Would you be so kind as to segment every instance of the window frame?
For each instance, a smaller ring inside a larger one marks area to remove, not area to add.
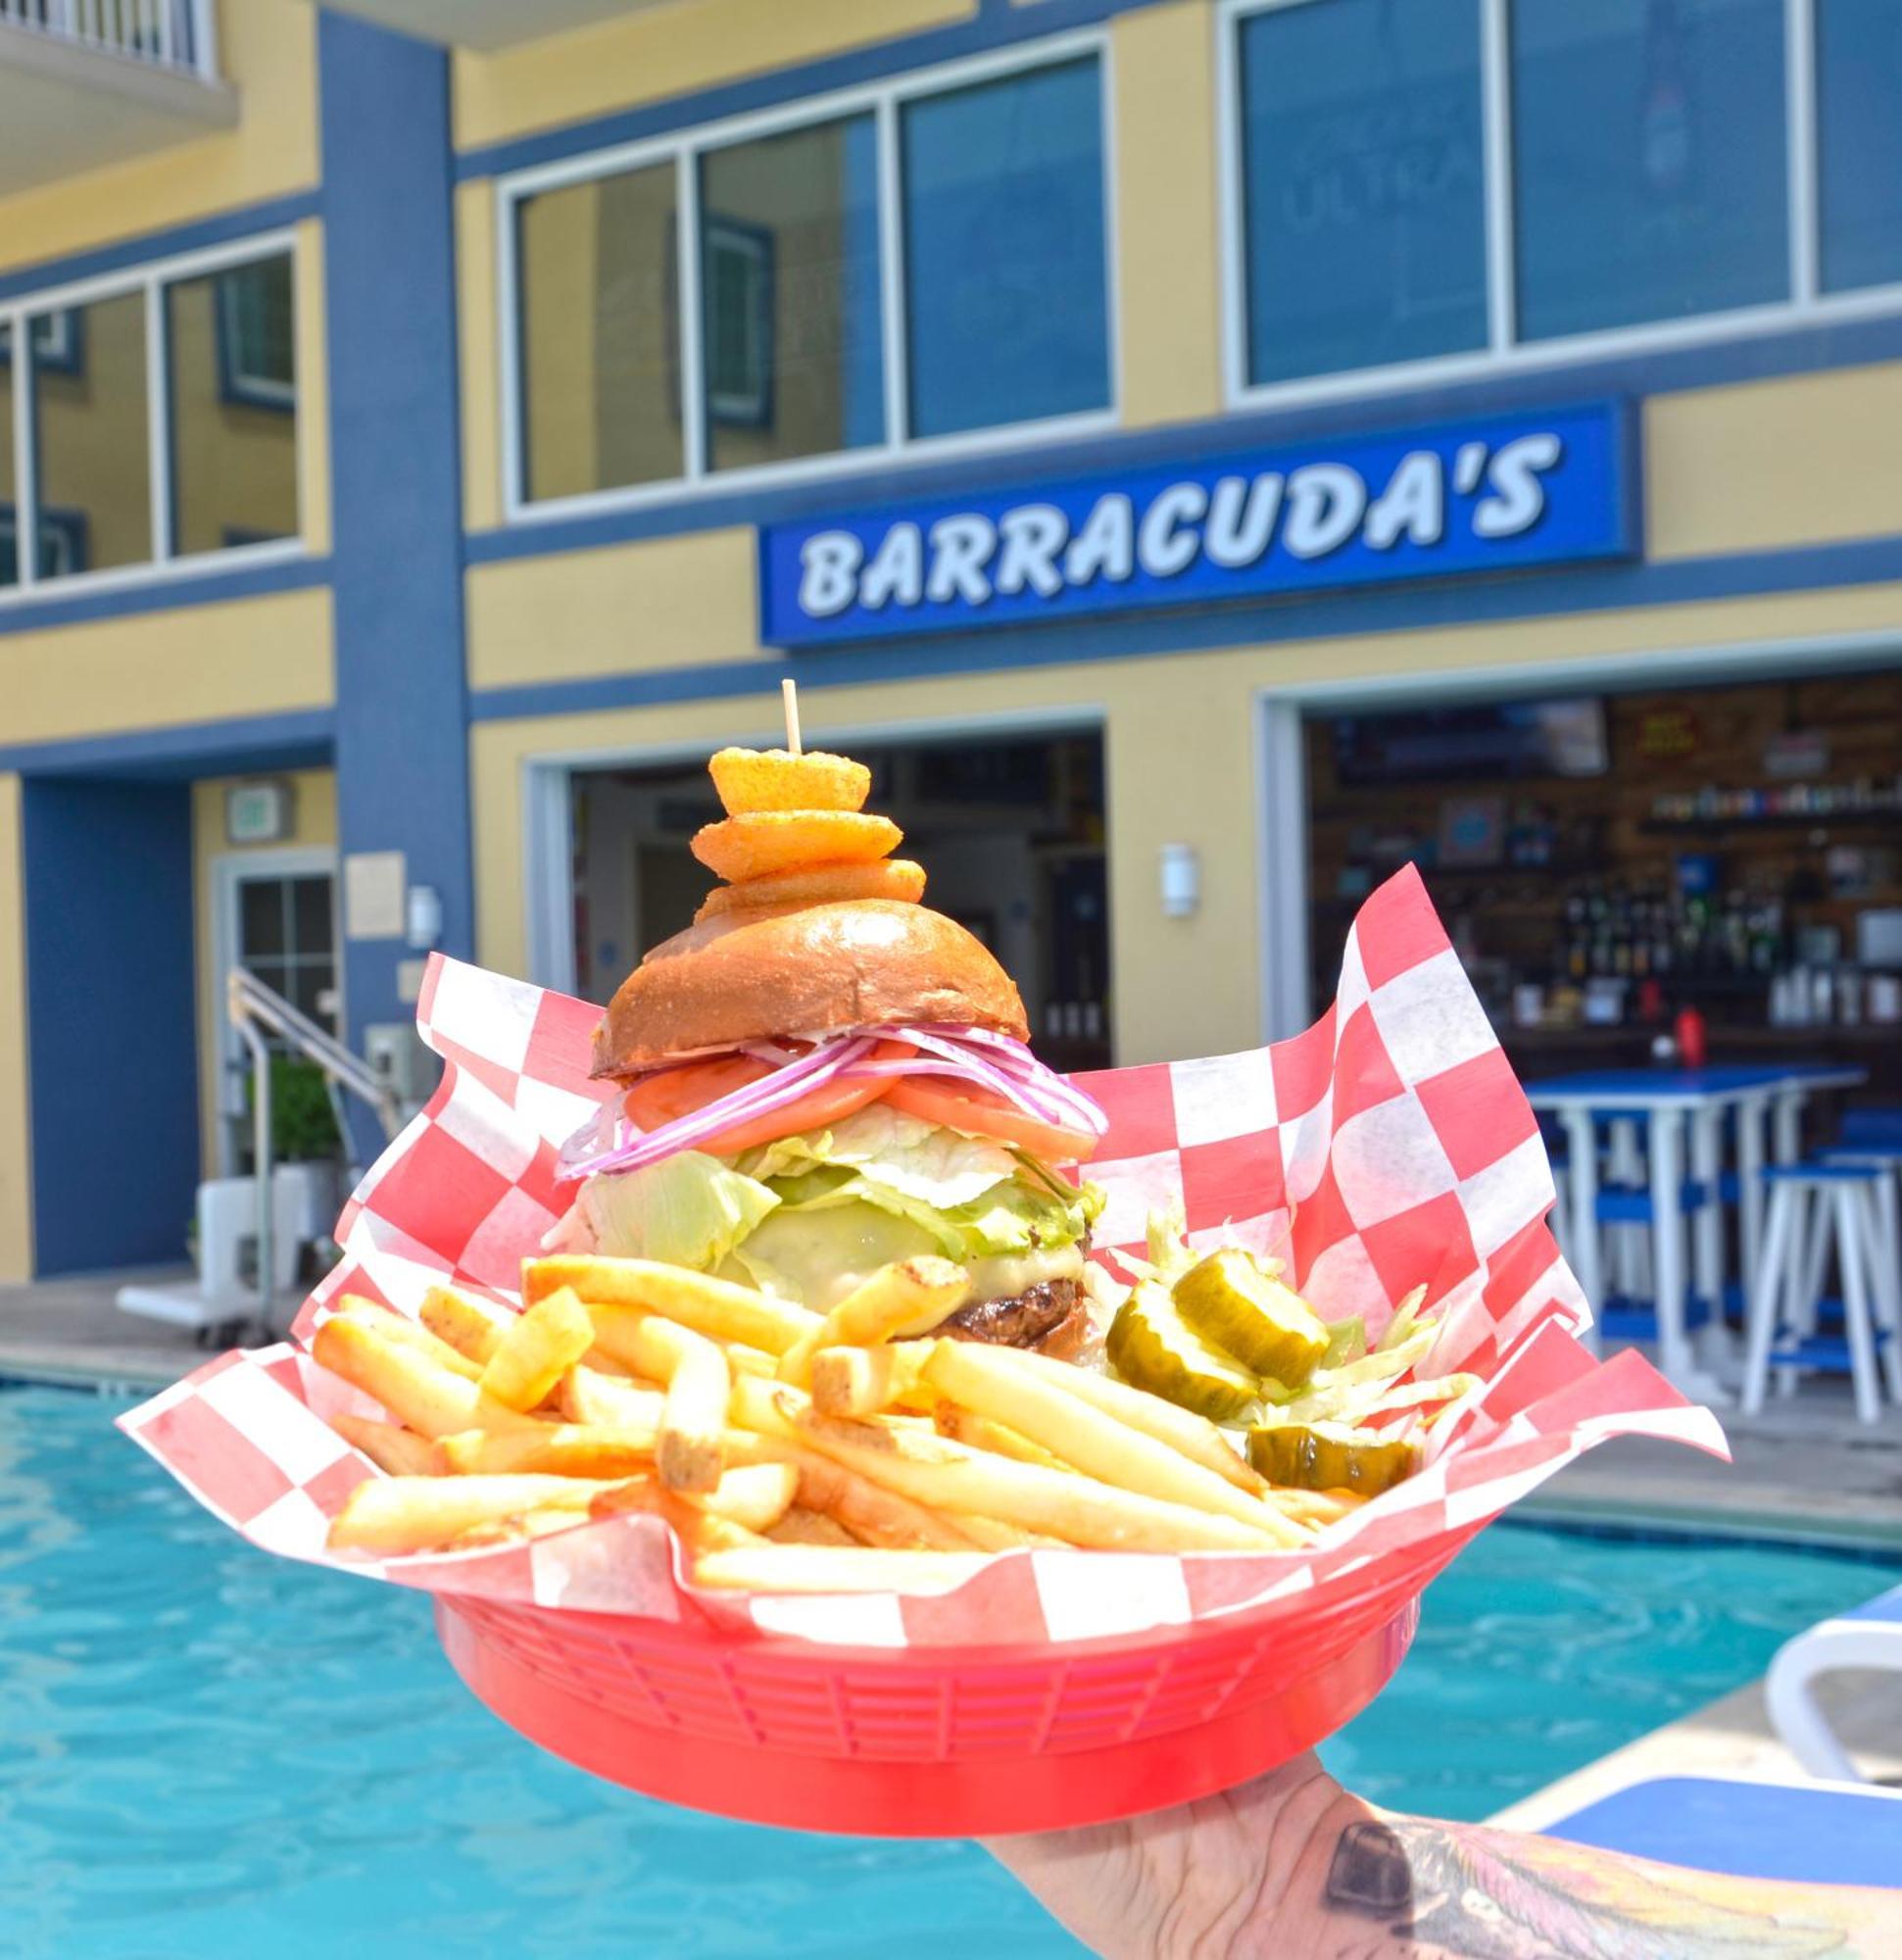
[[[33,317],[138,294],[143,297],[150,557],[137,564],[46,576],[38,565],[38,550],[22,554],[16,583],[0,588],[0,608],[291,561],[307,555],[305,493],[307,448],[313,434],[301,414],[297,422],[295,467],[299,528],[296,536],[188,554],[172,550],[173,487],[169,318],[166,298],[170,285],[279,256],[290,257],[293,284],[293,328],[297,328],[296,283],[302,271],[296,232],[287,228],[253,234],[237,242],[147,262],[134,268],[40,288],[0,301],[0,326],[10,328],[11,348],[27,354],[0,364],[0,389],[13,389],[15,520],[19,537],[38,539],[40,511],[33,378],[40,361],[28,344],[27,323]],[[73,318],[74,344],[78,344],[84,321]],[[71,366],[56,362],[48,371],[71,372]]]
[[[877,473],[898,462],[944,460],[1104,434],[1121,426],[1123,394],[1111,42],[1106,29],[1091,28],[1044,37],[1015,47],[930,68],[508,173],[494,180],[498,406],[502,513],[505,525],[547,522],[748,490]],[[907,326],[903,317],[903,216],[899,146],[899,116],[908,102],[1089,58],[1097,64],[1099,147],[1103,183],[1103,265],[1107,400],[1100,408],[928,437],[908,435]],[[866,114],[874,118],[884,436],[876,443],[724,469],[707,467],[700,270],[700,160],[711,151]],[[525,493],[527,404],[522,353],[518,208],[525,198],[655,165],[672,165],[674,183],[678,345],[672,412],[682,419],[684,468],[677,474],[639,483],[531,500]]]
[[[1785,300],[1534,341],[1518,339],[1512,164],[1512,88],[1508,0],[1468,0],[1480,13],[1483,194],[1488,331],[1486,346],[1465,352],[1262,383],[1249,381],[1241,35],[1246,20],[1297,6],[1330,5],[1332,0],[1216,0],[1217,153],[1221,335],[1224,399],[1230,408],[1296,405],[1367,397],[1521,372],[1559,369],[1594,360],[1683,348],[1902,312],[1902,282],[1826,294],[1819,287],[1820,211],[1815,0],[1782,0],[1786,175],[1785,223],[1790,292]]]

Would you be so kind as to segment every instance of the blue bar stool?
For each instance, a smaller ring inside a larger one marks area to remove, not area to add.
[[[1890,1395],[1902,1402],[1902,1347],[1896,1278],[1884,1270],[1885,1236],[1877,1192],[1891,1176],[1885,1165],[1814,1160],[1800,1164],[1768,1166],[1763,1174],[1771,1189],[1762,1266],[1750,1295],[1742,1408],[1753,1415],[1762,1409],[1769,1367],[1776,1364],[1785,1387],[1793,1385],[1796,1369],[1841,1370],[1846,1363],[1853,1382],[1857,1415],[1866,1424],[1880,1420],[1881,1400],[1877,1352],[1884,1349]],[[1822,1282],[1832,1241],[1841,1280],[1844,1338],[1819,1336],[1815,1331]]]

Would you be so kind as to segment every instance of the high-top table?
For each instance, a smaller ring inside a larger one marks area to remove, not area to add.
[[[1709,1200],[1697,1213],[1694,1247],[1698,1290],[1712,1304],[1716,1342],[1721,1348],[1724,1264],[1722,1217],[1717,1200],[1722,1165],[1722,1124],[1726,1112],[1734,1113],[1739,1196],[1739,1240],[1746,1278],[1756,1270],[1762,1243],[1766,1126],[1776,1162],[1794,1162],[1801,1153],[1801,1111],[1811,1094],[1858,1086],[1869,1080],[1865,1068],[1795,1061],[1690,1069],[1629,1069],[1585,1071],[1534,1080],[1525,1087],[1533,1107],[1559,1115],[1568,1135],[1570,1163],[1562,1202],[1570,1259],[1595,1313],[1603,1298],[1603,1272],[1596,1219],[1598,1181],[1595,1118],[1646,1117],[1649,1191],[1652,1202],[1653,1282],[1660,1368],[1678,1387],[1703,1400],[1730,1399],[1716,1380],[1696,1364],[1686,1335],[1686,1245],[1681,1192],[1686,1174],[1706,1188]]]

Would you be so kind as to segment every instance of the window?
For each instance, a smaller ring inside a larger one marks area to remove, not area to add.
[[[1518,323],[1522,337],[1533,339],[1735,308],[1788,297],[1783,0],[1513,0],[1512,24]]]
[[[294,274],[288,246],[241,251],[154,266],[108,285],[23,299],[0,312],[0,588],[12,593],[92,572],[121,571],[238,549],[295,542],[298,532]],[[29,413],[30,439],[21,446],[16,433]]]
[[[86,357],[77,371],[31,362],[37,509],[62,514],[83,540],[73,570],[104,569],[147,563],[153,552],[146,363],[146,298],[142,288],[75,309]],[[58,577],[60,569],[49,565],[41,575]]]
[[[924,436],[1101,409],[1109,403],[1102,154],[1097,63],[1088,60],[910,102],[902,110],[910,426]]]
[[[707,464],[716,469],[876,444],[884,439],[876,131],[868,113],[710,151],[701,159],[699,194]]]
[[[291,265],[288,254],[171,284],[166,291],[172,465],[171,549],[180,556],[292,537],[298,532],[294,367],[290,331]]]
[[[1100,61],[1072,42],[972,82],[928,75],[853,92],[763,131],[711,128],[605,160],[548,166],[504,186],[501,233],[515,350],[504,405],[511,508],[876,452],[972,430],[1107,413],[1111,400]]]
[[[1829,293],[1902,280],[1902,8],[1893,0],[1816,0],[1820,215],[1820,285]]]
[[[1902,286],[1902,11],[1898,0],[1219,0],[1232,16],[1227,134],[1230,389],[1337,393],[1382,385],[1382,368],[1433,364],[1444,374],[1588,357],[1608,335],[1634,342],[1789,327],[1902,301],[1869,289]]]
[[[516,213],[520,295],[520,380],[526,406],[525,487],[531,499],[555,498],[677,476],[684,460],[678,370],[678,248],[675,170],[669,164],[616,173],[522,199]]]
[[[1244,260],[1248,322],[1247,378],[1252,384],[1485,347],[1487,331],[1479,14],[1472,0],[1337,0],[1279,9],[1243,20],[1239,52],[1243,159]]]

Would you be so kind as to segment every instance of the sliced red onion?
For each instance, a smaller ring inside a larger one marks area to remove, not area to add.
[[[859,1036],[825,1044],[794,1062],[652,1131],[638,1133],[605,1153],[561,1163],[558,1179],[634,1170],[695,1147],[741,1123],[785,1106],[850,1067],[876,1047],[873,1038]]]
[[[1022,1044],[988,1030],[944,1026],[890,1025],[820,1038],[804,1053],[767,1040],[741,1045],[737,1052],[770,1064],[773,1072],[669,1123],[642,1133],[624,1115],[618,1099],[610,1102],[563,1145],[558,1174],[561,1180],[634,1170],[703,1143],[740,1124],[784,1107],[835,1077],[925,1075],[955,1077],[1002,1099],[1041,1122],[1101,1136],[1108,1120],[1095,1101],[1037,1059]],[[902,1041],[920,1053],[904,1058],[872,1058],[881,1040]],[[660,1074],[680,1064],[672,1060],[643,1074]]]

